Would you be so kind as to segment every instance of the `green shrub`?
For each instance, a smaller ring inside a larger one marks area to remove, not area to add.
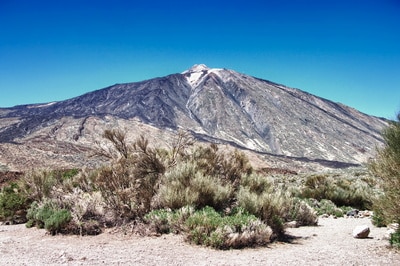
[[[205,208],[196,212],[187,219],[185,224],[187,228],[186,236],[189,241],[196,244],[209,246],[220,249],[239,248],[264,245],[270,242],[270,238],[272,234],[271,229],[254,216],[247,213],[241,210],[229,216],[223,216],[210,207],[205,207]]]
[[[195,211],[193,207],[189,206],[185,206],[177,210],[163,209],[155,210],[150,212],[144,216],[144,221],[151,225],[153,231],[160,234],[167,233],[178,233],[186,231],[184,225],[186,221]]]
[[[228,215],[223,215],[212,208],[208,206],[195,212],[192,207],[185,207],[175,211],[165,209],[152,211],[145,216],[145,221],[150,224],[157,233],[183,233],[188,241],[200,245],[210,246],[218,249],[239,248],[265,245],[271,241],[272,230],[260,220],[253,215],[249,214],[240,208],[236,208]]]
[[[25,222],[26,218],[25,219],[26,210],[28,203],[28,197],[24,194],[16,183],[11,183],[11,184],[2,188],[0,192],[0,220],[4,220],[12,222],[12,223],[17,222]],[[19,213],[19,215],[16,214]]]
[[[391,236],[389,241],[391,246],[396,248],[399,249],[400,249],[400,229],[397,230],[397,231],[392,234],[391,235]]]
[[[171,217],[173,216],[172,212],[164,209],[159,209],[161,210],[156,210],[152,211],[144,216],[144,221],[152,225],[154,232],[162,234],[169,233],[171,232],[172,222],[173,224]]]
[[[72,217],[70,211],[65,209],[60,209],[57,205],[50,201],[45,201],[44,203],[39,205],[36,201],[32,203],[27,215],[28,220],[27,227],[35,226],[39,228],[44,228],[49,231],[53,235],[60,232],[65,228]]]
[[[55,172],[57,173],[62,176],[61,177],[61,178],[63,181],[71,179],[77,175],[79,174],[80,170],[78,169],[72,168],[74,169],[70,169],[58,170]]]
[[[51,234],[55,234],[65,227],[66,225],[71,219],[71,214],[69,210],[63,209],[59,209],[61,210],[54,210],[54,212],[44,221],[44,225],[45,229],[49,231]]]

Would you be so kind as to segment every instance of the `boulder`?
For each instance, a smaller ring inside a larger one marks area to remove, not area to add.
[[[356,238],[367,238],[370,232],[370,229],[368,225],[359,225],[361,226],[357,226],[353,231],[353,237]]]

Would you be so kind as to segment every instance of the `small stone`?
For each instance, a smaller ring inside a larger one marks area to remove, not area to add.
[[[298,228],[299,226],[297,222],[298,221],[293,221],[285,223],[285,227],[288,228]]]
[[[359,210],[355,209],[354,209],[350,211],[348,211],[346,215],[349,217],[358,217]]]
[[[399,224],[397,223],[391,223],[393,224],[389,224],[386,226],[390,229],[396,230],[395,231],[399,229]]]
[[[364,217],[371,217],[372,216],[372,212],[367,210],[363,211],[362,212],[360,215],[362,215]]]
[[[359,225],[361,226],[357,226],[353,231],[353,237],[356,238],[367,238],[370,232],[370,227],[369,229],[368,225]]]

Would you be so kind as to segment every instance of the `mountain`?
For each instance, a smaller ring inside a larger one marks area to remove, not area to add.
[[[165,145],[178,129],[189,130],[198,140],[224,144],[280,160],[295,161],[324,162],[328,165],[355,165],[363,163],[374,154],[375,148],[383,143],[380,132],[388,124],[385,119],[367,115],[345,105],[315,96],[303,91],[226,69],[210,68],[204,65],[196,65],[184,72],[134,83],[118,84],[63,101],[40,104],[24,105],[11,108],[0,108],[0,164],[3,168],[18,169],[41,165],[60,166],[76,166],[96,164],[96,159],[88,155],[95,149],[94,145],[101,145],[101,135],[104,129],[117,127],[126,130],[132,137],[143,134]]]

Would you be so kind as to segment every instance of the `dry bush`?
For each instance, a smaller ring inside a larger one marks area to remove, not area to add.
[[[218,145],[214,144],[210,144],[210,145],[206,147],[198,146],[193,152],[192,156],[192,160],[195,161],[198,166],[199,171],[202,171],[204,174],[217,177],[225,182],[225,183],[233,185],[234,190],[238,189],[240,182],[242,176],[251,174],[253,170],[245,154],[236,150],[230,153],[226,153],[219,150]]]
[[[112,225],[112,221],[107,220],[104,201],[102,197],[100,192],[95,191],[88,193],[77,187],[73,189],[73,191],[64,195],[61,199],[66,207],[71,211],[72,220],[68,227],[67,227],[65,231],[69,231],[71,233],[82,235],[92,235],[99,234],[101,231],[100,225]]]
[[[52,175],[50,170],[37,170],[28,172],[23,176],[22,180],[24,184],[24,187],[30,196],[32,200],[40,201],[44,198],[49,198],[51,193],[54,186],[61,180],[57,180],[54,175]]]
[[[144,215],[151,210],[151,204],[153,197],[156,193],[157,188],[160,178],[164,173],[165,167],[156,149],[149,147],[149,141],[142,136],[135,141],[132,145],[128,145],[124,134],[117,130],[105,131],[104,136],[112,142],[116,151],[121,155],[110,166],[104,167],[99,170],[93,184],[101,193],[109,209],[113,210],[121,220],[128,221]]]
[[[47,170],[43,169],[41,170],[33,170],[26,173],[23,176],[21,180],[22,186],[27,194],[28,194],[31,201],[40,201],[45,198],[51,198],[53,192],[56,187],[60,187],[64,188],[67,186],[66,184],[79,174],[79,170],[75,169],[69,169]]]
[[[178,162],[180,162],[185,161],[189,159],[191,154],[189,149],[194,145],[194,140],[191,134],[187,132],[180,130],[178,133],[177,137],[173,143],[172,142],[172,147],[168,150],[159,150],[159,153],[163,152],[165,156],[162,156],[166,162],[164,163],[166,164],[168,169],[169,169],[176,166]]]

